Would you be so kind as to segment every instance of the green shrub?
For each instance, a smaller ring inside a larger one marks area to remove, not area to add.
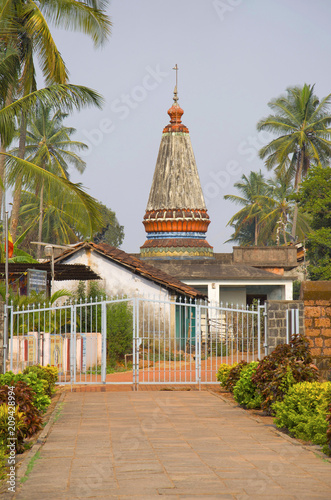
[[[291,343],[278,346],[272,353],[260,361],[255,373],[252,378],[252,382],[257,386],[258,390],[262,396],[263,401],[261,407],[270,414],[272,413],[272,405],[277,401],[281,401],[292,385],[299,382],[306,381],[314,381],[318,379],[318,369],[312,364],[312,360],[309,349],[309,341],[303,336],[297,335],[292,338]]]
[[[234,398],[239,404],[244,406],[248,408],[260,408],[262,401],[262,397],[260,393],[258,393],[256,385],[252,381],[252,377],[256,371],[259,362],[252,362],[245,366],[244,366],[240,372],[240,377],[233,389]]]
[[[4,449],[6,448],[0,446],[0,482],[7,478],[7,471],[6,467],[7,459],[7,449]]]
[[[231,368],[229,372],[227,379],[224,384],[225,389],[229,390],[229,391],[233,392],[233,390],[240,377],[241,370],[247,365],[246,361],[242,360],[242,361]]]
[[[25,437],[27,433],[27,429],[24,412],[20,411],[18,406],[15,407],[15,411],[13,414],[14,421],[9,420],[11,415],[8,410],[8,406],[5,402],[0,405],[0,448],[6,450],[10,439],[15,439],[15,449],[19,452],[23,450],[23,442]],[[15,435],[12,434],[14,427],[15,429]]]
[[[34,394],[32,400],[35,407],[39,410],[45,412],[51,401],[50,397],[46,393],[48,385],[47,380],[43,379],[39,379],[36,373],[32,371],[32,372],[24,374],[20,373],[16,374],[10,371],[5,374],[0,376],[0,385],[15,386],[20,381],[26,383],[32,390]]]
[[[316,382],[302,382],[292,386],[284,397],[283,401],[275,402],[272,406],[275,416],[274,420],[277,426],[281,428],[285,427],[297,438],[323,445],[327,443],[327,430],[328,424],[326,419],[329,403],[331,399],[331,382],[326,382],[322,383]]]
[[[26,427],[24,431],[24,438],[32,436],[42,427],[42,421],[40,411],[34,406],[33,399],[35,395],[32,389],[23,381],[18,381],[14,384],[15,402],[15,406],[19,408],[17,409],[24,414],[24,422]],[[6,385],[0,385],[0,405],[5,404],[7,405],[8,399],[8,393],[11,389]],[[17,452],[22,452],[22,443],[18,441],[16,447]],[[10,387],[13,387],[12,383]]]
[[[132,306],[127,302],[118,302],[107,306],[107,354],[110,365],[115,366],[117,362],[124,360],[124,355],[132,352],[133,324]]]
[[[44,384],[45,388],[45,393],[50,397],[54,393],[55,389],[55,384],[58,379],[58,369],[55,367],[49,365],[45,366],[37,365],[33,365],[25,368],[23,372],[24,376],[26,374],[35,373],[38,379],[46,380],[47,384],[48,385]]]
[[[324,446],[323,451],[327,454],[331,456],[331,404],[330,402],[326,419],[328,425],[327,428],[326,436],[327,438],[327,444]]]
[[[229,365],[225,363],[221,363],[219,367],[216,376],[217,380],[219,381],[221,386],[225,386],[225,384],[229,376],[230,371],[235,365],[236,367],[236,363],[232,365]]]

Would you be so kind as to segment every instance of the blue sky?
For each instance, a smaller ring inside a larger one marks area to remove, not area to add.
[[[231,244],[224,244],[233,231],[226,224],[238,207],[223,199],[225,194],[236,193],[232,185],[253,170],[265,169],[256,152],[271,136],[256,133],[256,123],[270,112],[267,103],[293,85],[315,84],[315,92],[320,98],[331,92],[329,63],[331,43],[331,2],[323,0],[148,0],[112,0],[108,9],[113,23],[112,36],[102,49],[94,49],[91,40],[82,34],[56,31],[54,37],[70,71],[71,82],[92,87],[103,95],[106,104],[102,110],[88,109],[68,117],[66,124],[77,129],[76,139],[87,143],[91,146],[85,157],[87,168],[83,175],[72,172],[72,181],[83,183],[89,193],[114,210],[125,230],[124,251],[137,252],[146,239],[142,221],[145,212],[163,127],[168,123],[167,109],[171,106],[175,77],[173,66],[177,63],[179,67],[179,103],[184,110],[183,123],[188,127],[211,222],[206,238],[217,252],[231,251]]]

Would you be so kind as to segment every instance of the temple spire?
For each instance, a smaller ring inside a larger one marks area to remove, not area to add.
[[[173,68],[176,72],[176,85],[174,91],[174,101],[168,112],[171,121],[163,130],[159,151],[143,223],[147,234],[147,239],[140,249],[141,258],[153,259],[186,258],[213,258],[213,249],[206,240],[206,234],[210,221],[203,194],[188,129],[180,120],[184,112],[178,103],[178,64]]]

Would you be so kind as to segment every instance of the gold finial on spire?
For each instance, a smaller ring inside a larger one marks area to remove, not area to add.
[[[178,81],[178,66],[177,63],[173,69],[176,71],[176,83],[174,91],[174,95],[173,99],[175,104],[177,104],[178,98],[178,93],[177,89]]]

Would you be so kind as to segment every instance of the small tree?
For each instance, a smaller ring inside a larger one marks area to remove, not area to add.
[[[132,353],[133,325],[133,314],[131,305],[127,300],[120,302],[115,302],[107,304],[107,361],[110,366],[114,367],[120,362],[124,360],[125,354]],[[108,297],[105,291],[98,282],[91,281],[88,285],[81,281],[75,293],[74,293],[76,300],[84,302],[92,300],[93,301],[104,300]],[[98,330],[101,330],[101,310],[98,306],[97,308],[87,309],[86,313],[82,314],[80,327],[83,332],[85,328],[85,324],[90,324],[97,325]]]
[[[116,364],[124,359],[125,354],[132,353],[133,325],[133,321],[132,308],[128,302],[121,302],[108,305],[107,310],[107,357],[111,366],[115,366]]]
[[[308,239],[306,243],[309,279],[314,280],[331,280],[331,167],[326,167],[316,166],[311,169],[307,177],[302,183],[298,196],[299,206],[311,216],[311,224],[312,230],[308,235]]]

